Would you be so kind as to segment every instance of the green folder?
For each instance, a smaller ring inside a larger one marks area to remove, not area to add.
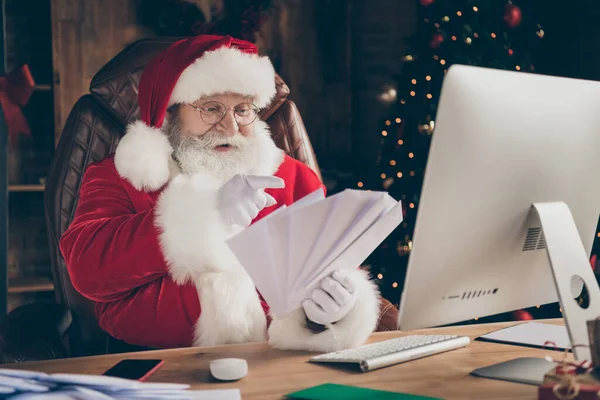
[[[370,389],[351,386],[328,383],[288,394],[286,397],[289,399],[302,400],[329,400],[334,399],[355,400],[370,400],[374,399],[381,400],[416,400],[423,399],[430,400],[435,398],[408,394],[398,393],[387,391]]]

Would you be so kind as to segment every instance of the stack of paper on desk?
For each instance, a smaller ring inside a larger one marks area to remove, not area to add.
[[[228,240],[228,245],[253,280],[257,288],[270,306],[273,314],[279,318],[301,307],[302,303],[319,284],[321,280],[337,269],[356,269],[371,253],[402,221],[401,203],[395,200],[385,192],[353,190],[349,189],[324,199],[323,191],[319,189],[288,207],[282,207]]]
[[[148,383],[114,377],[95,375],[73,374],[48,374],[41,372],[10,369],[0,369],[0,398],[17,399],[99,399],[166,399],[213,400],[241,400],[241,395],[239,389],[204,390],[200,391],[188,390],[190,385],[171,383]]]

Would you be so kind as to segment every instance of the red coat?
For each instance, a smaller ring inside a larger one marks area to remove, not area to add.
[[[96,302],[95,311],[101,328],[114,337],[132,344],[162,348],[265,340],[267,336],[269,307],[258,294],[252,283],[223,241],[235,232],[220,223],[213,208],[213,190],[221,183],[204,175],[192,178],[170,173],[168,183],[155,177],[166,175],[158,169],[171,166],[168,161],[144,165],[139,155],[169,154],[160,148],[167,143],[154,132],[137,131],[134,126],[119,144],[115,156],[89,166],[84,175],[74,219],[60,240],[60,248],[65,259],[73,285],[82,295]],[[378,312],[377,295],[366,277],[363,284],[368,288],[366,305],[347,321],[348,337],[327,337],[327,331],[317,339],[305,327],[303,316],[295,315],[275,327],[271,333],[275,346],[283,348],[306,348],[326,351],[362,343],[375,328]],[[282,154],[269,142],[269,162],[262,173],[273,173],[285,181],[285,189],[266,190],[277,200],[277,205],[261,211],[256,220],[264,217],[283,204],[288,205],[323,186],[314,172],[304,164]],[[343,320],[338,325],[344,327]]]

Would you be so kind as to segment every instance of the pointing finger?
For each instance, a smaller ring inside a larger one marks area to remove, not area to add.
[[[280,177],[272,176],[264,176],[250,175],[245,177],[246,182],[250,185],[251,188],[255,190],[262,189],[271,188],[276,189],[285,187],[285,182]]]
[[[277,202],[275,198],[274,198],[270,195],[266,193],[265,194],[266,199],[266,203],[265,207],[269,207],[274,205],[278,203]]]
[[[255,191],[254,194],[253,201],[256,207],[260,210],[262,210],[266,205],[268,200],[265,193],[261,191]]]

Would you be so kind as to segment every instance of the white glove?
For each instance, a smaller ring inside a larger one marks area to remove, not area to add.
[[[229,223],[236,224],[245,228],[250,225],[252,221],[263,208],[276,204],[276,200],[268,194],[264,193],[263,189],[270,188],[282,188],[286,186],[282,178],[271,176],[241,175],[235,175],[219,189],[218,198],[218,208],[224,220]]]
[[[330,276],[323,279],[320,284],[320,287],[312,291],[311,299],[306,299],[303,303],[304,310],[309,320],[322,325],[326,325],[334,323],[344,318],[353,308],[355,304],[357,295],[356,290],[356,284],[347,273],[341,270],[337,270]]]

